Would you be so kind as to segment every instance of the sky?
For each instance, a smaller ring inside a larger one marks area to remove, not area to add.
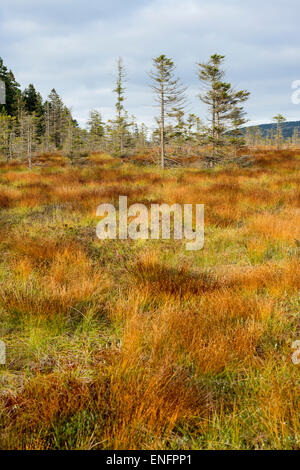
[[[213,53],[225,55],[226,78],[237,89],[248,89],[252,94],[245,106],[250,124],[268,123],[274,115],[281,113],[289,120],[300,120],[300,104],[292,104],[292,82],[300,79],[300,35],[299,28],[300,0],[105,0],[1,0],[0,11],[0,55],[8,67],[12,69],[23,90],[31,82],[45,99],[52,88],[56,89],[66,105],[71,107],[73,115],[82,126],[86,125],[90,108],[99,110],[106,121],[114,116],[115,95],[112,91],[116,78],[116,63],[119,56],[123,58],[127,77],[125,106],[129,113],[135,116],[138,122],[145,122],[149,127],[154,125],[153,117],[158,113],[155,107],[148,74],[152,67],[152,58],[164,54],[174,60],[177,74],[188,88],[187,95],[187,112],[193,112],[205,121],[208,112],[197,96],[202,88],[197,76],[197,62],[206,62]]]

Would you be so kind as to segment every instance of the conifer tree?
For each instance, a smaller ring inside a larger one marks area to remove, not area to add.
[[[125,70],[121,56],[117,62],[117,77],[116,86],[113,91],[117,94],[116,111],[116,119],[111,123],[115,123],[117,132],[117,138],[118,142],[117,147],[117,153],[123,156],[125,145],[125,139],[127,130],[133,123],[128,121],[128,115],[124,108],[125,92]]]
[[[204,89],[202,94],[199,95],[200,100],[209,107],[210,115],[209,120],[210,124],[208,140],[211,145],[211,160],[210,164],[214,163],[216,156],[216,149],[219,143],[219,127],[220,123],[217,118],[220,107],[220,84],[222,83],[222,79],[224,75],[224,71],[220,69],[220,67],[224,60],[224,56],[216,54],[213,54],[207,63],[198,63],[199,70],[198,71],[198,77],[202,84]]]
[[[161,167],[163,170],[165,167],[165,140],[166,136],[165,129],[165,120],[168,113],[172,107],[177,109],[178,112],[183,110],[185,102],[185,92],[186,90],[179,79],[175,77],[175,63],[164,55],[161,55],[153,59],[153,69],[149,74],[152,81],[152,85],[151,87],[154,92],[156,101],[160,109],[160,116],[159,120],[160,130],[160,145]]]
[[[186,123],[184,119],[184,111],[175,107],[176,108],[172,108],[172,111],[167,115],[175,119],[175,124],[172,128],[170,135],[170,137],[175,144],[179,151],[180,152],[182,151],[182,147],[185,142],[186,142],[187,138],[187,130]]]
[[[43,140],[41,138],[45,131],[44,126],[44,112],[43,101],[41,95],[36,90],[33,84],[29,84],[28,88],[23,91],[22,96],[24,107],[25,112],[29,114],[34,114],[36,121],[37,134],[39,141]]]
[[[28,88],[25,89],[22,94],[24,102],[24,107],[27,113],[32,114],[32,113],[36,113],[36,115],[42,115],[43,109],[42,97],[41,97],[40,93],[37,92],[33,84],[29,84]]]
[[[0,58],[0,80],[4,81],[6,92],[6,101],[4,105],[0,105],[0,109],[4,109],[7,114],[11,116],[16,116],[18,107],[18,100],[21,99],[21,92],[19,83],[16,82],[14,75],[12,71],[7,69],[3,62],[2,58]]]
[[[103,141],[104,135],[104,123],[102,122],[102,118],[100,113],[96,110],[91,110],[89,114],[88,126],[89,134],[89,138],[91,149],[94,151],[100,148]]]
[[[138,125],[136,145],[140,150],[145,150],[145,149],[147,145],[147,138],[148,130],[145,124],[143,123],[139,126]]]
[[[230,116],[232,128],[230,132],[230,142],[234,148],[234,156],[237,157],[238,151],[246,144],[243,130],[240,128],[248,121],[245,118],[246,113],[241,106],[235,106],[231,113],[231,118]]]
[[[273,117],[273,121],[275,121],[276,125],[276,145],[278,151],[281,147],[282,142],[283,138],[282,133],[282,128],[281,124],[286,121],[286,118],[280,114],[277,115]]]
[[[62,137],[61,132],[62,134],[62,124],[63,104],[61,99],[55,89],[52,89],[48,97],[49,103],[49,120],[50,138],[55,147],[56,148],[60,148],[61,144]]]
[[[0,153],[6,156],[6,160],[8,161],[9,153],[9,145],[10,127],[10,123],[11,117],[9,116],[4,112],[3,112],[1,113],[0,114]]]
[[[224,70],[220,69],[225,59],[223,55],[213,54],[207,63],[198,63],[198,77],[203,86],[203,90],[199,97],[202,102],[208,105],[210,114],[209,117],[209,123],[207,139],[211,147],[210,157],[208,158],[210,166],[212,166],[223,158],[228,140],[227,135],[234,110],[239,107],[239,104],[247,100],[250,93],[244,90],[239,91],[235,91],[232,87],[230,83],[224,81]],[[241,108],[240,113],[244,112]],[[235,113],[239,112],[236,109]]]

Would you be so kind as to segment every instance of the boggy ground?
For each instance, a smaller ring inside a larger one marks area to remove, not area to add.
[[[125,164],[107,155],[91,155],[86,166],[73,168],[59,155],[41,155],[32,172],[18,163],[0,166],[0,337],[7,345],[7,364],[0,367],[0,444],[2,449],[299,449],[299,367],[291,362],[292,343],[300,337],[299,311],[300,307],[300,151],[257,152],[255,166],[247,169],[232,168],[211,170],[179,169],[161,170]],[[127,195],[130,203],[201,203],[205,203],[205,247],[200,252],[185,251],[185,241],[101,241],[96,238],[96,207],[103,202],[118,203],[118,195]]]

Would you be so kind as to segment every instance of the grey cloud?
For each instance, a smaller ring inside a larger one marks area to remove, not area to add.
[[[33,81],[45,98],[52,87],[56,88],[68,105],[72,106],[74,116],[82,123],[86,121],[89,108],[98,108],[106,118],[112,117],[114,102],[112,91],[115,77],[115,63],[118,56],[123,56],[128,76],[126,105],[130,113],[135,115],[139,121],[152,122],[155,111],[146,73],[151,67],[151,58],[164,52],[176,61],[178,73],[189,88],[189,109],[205,118],[205,110],[196,96],[199,86],[195,72],[197,61],[205,61],[214,52],[224,53],[226,57],[227,78],[237,87],[249,89],[252,94],[247,107],[251,121],[267,122],[274,114],[281,112],[291,119],[297,119],[299,108],[291,103],[291,82],[300,78],[299,64],[300,54],[298,24],[300,4],[293,0],[282,1],[234,0],[219,1],[215,0],[136,0],[124,1],[42,0],[2,0],[2,17],[0,21],[0,37],[3,59],[15,72],[16,77],[24,87]]]

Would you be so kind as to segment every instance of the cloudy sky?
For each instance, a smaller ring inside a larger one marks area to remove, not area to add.
[[[115,98],[112,91],[116,73],[116,58],[122,55],[127,71],[127,95],[126,106],[130,114],[134,114],[139,121],[151,125],[155,111],[147,73],[151,68],[151,59],[163,53],[175,60],[178,74],[188,88],[188,111],[196,113],[204,119],[207,112],[196,96],[199,91],[199,83],[196,76],[196,61],[205,61],[215,52],[226,55],[227,78],[235,87],[251,90],[251,98],[246,106],[251,124],[269,122],[273,115],[281,112],[290,120],[300,120],[300,105],[293,104],[291,98],[293,80],[300,80],[300,53],[299,28],[300,0],[97,0],[1,0],[0,23],[0,53],[6,65],[13,70],[22,88],[33,82],[45,99],[51,88],[55,88],[81,125],[85,125],[89,109],[98,109],[106,120],[113,116]]]

